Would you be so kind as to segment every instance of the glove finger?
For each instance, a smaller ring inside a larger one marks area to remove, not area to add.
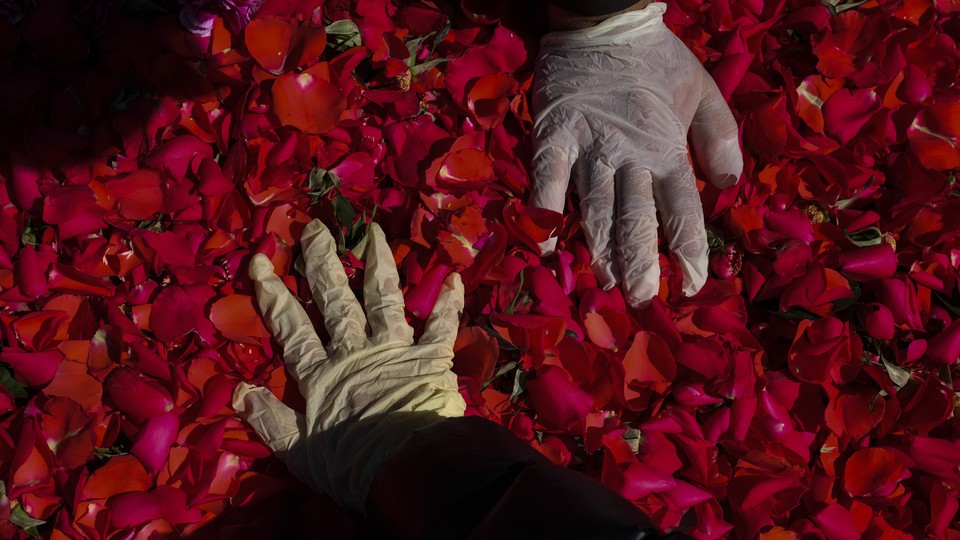
[[[420,340],[420,345],[431,344],[437,344],[452,349],[458,333],[460,317],[464,307],[464,291],[462,281],[459,274],[455,272],[446,277],[433,311],[426,321],[424,332]]]
[[[555,146],[544,146],[535,153],[532,163],[534,181],[529,200],[529,205],[558,212],[563,212],[567,189],[569,184],[572,162],[568,153]],[[557,238],[551,238],[539,244],[539,248],[544,255],[551,253],[556,248]]]
[[[330,350],[348,353],[361,348],[366,342],[366,320],[361,307],[349,285],[344,269],[337,255],[334,238],[320,220],[314,219],[305,227],[302,237],[307,278],[314,297],[323,316],[325,325],[331,338]]]
[[[326,359],[326,353],[307,314],[297,299],[275,273],[271,261],[264,254],[256,254],[251,260],[248,270],[250,277],[253,281],[258,306],[266,325],[282,348],[284,361],[289,371],[299,385],[307,372]]]
[[[677,258],[683,274],[683,292],[687,295],[692,295],[699,291],[706,280],[708,261],[708,247],[702,207],[691,165],[684,159],[671,178],[654,178],[653,190],[662,225],[671,250]]]
[[[232,405],[239,417],[249,424],[263,441],[279,459],[285,461],[290,450],[303,440],[305,432],[305,421],[303,416],[281,402],[274,394],[264,387],[259,387],[240,382],[236,387],[233,394]]]
[[[400,287],[400,280],[390,247],[380,226],[372,222],[369,226],[369,242],[366,248],[365,259],[364,302],[371,331],[372,341],[376,343],[399,342],[409,345],[413,343],[413,330],[406,321],[404,310],[404,300]]]
[[[658,248],[656,205],[654,201],[652,176],[650,171],[636,164],[627,164],[618,171],[616,182],[617,227],[616,238],[617,258],[622,275],[622,285],[627,301],[635,307],[643,307],[658,293],[660,280],[660,270]]]
[[[738,181],[743,169],[743,160],[738,138],[738,126],[718,87],[709,74],[703,71],[704,82],[702,96],[691,126],[691,138],[697,160],[710,182],[721,189],[734,184]]]
[[[577,171],[577,188],[580,196],[581,224],[592,258],[591,264],[600,287],[606,290],[614,286],[619,280],[619,271],[614,260],[613,220],[615,197],[615,170],[606,163],[597,159],[581,160],[578,166],[583,168]]]

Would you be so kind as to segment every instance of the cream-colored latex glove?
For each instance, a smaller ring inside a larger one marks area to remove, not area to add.
[[[707,280],[708,250],[702,207],[687,149],[687,131],[691,130],[694,152],[709,180],[720,188],[736,183],[743,169],[737,125],[714,81],[684,44],[662,23],[666,4],[653,3],[643,9],[614,16],[588,29],[548,33],[542,40],[533,95],[535,140],[533,205],[562,212],[566,191],[572,175],[581,200],[582,227],[592,255],[594,271],[601,286],[608,289],[621,282],[626,299],[635,306],[643,306],[658,293],[660,275],[657,240],[657,210],[666,236],[684,274],[683,292],[694,295]],[[544,253],[554,250],[556,240],[540,245]]]
[[[306,226],[302,239],[308,281],[332,341],[324,347],[302,306],[275,274],[270,259],[258,254],[250,261],[249,274],[254,281],[258,306],[270,331],[282,348],[285,365],[306,399],[306,415],[300,415],[279,401],[268,389],[241,383],[234,392],[233,406],[280,459],[284,460],[292,473],[316,491],[326,493],[347,508],[362,512],[369,487],[381,462],[415,430],[447,417],[463,416],[466,404],[458,391],[456,376],[451,372],[454,345],[463,304],[463,287],[458,273],[448,276],[419,343],[414,344],[412,328],[406,322],[399,278],[391,251],[380,227],[372,222],[365,254],[364,312],[351,289],[337,255],[334,238],[322,223],[315,219]]]

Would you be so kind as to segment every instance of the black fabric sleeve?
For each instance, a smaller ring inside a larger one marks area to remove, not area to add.
[[[556,466],[500,425],[478,417],[447,419],[418,431],[381,465],[367,498],[367,523],[372,537],[403,539],[525,540],[542,538],[576,540],[637,540],[662,537],[661,532],[639,509],[618,494],[582,474]]]

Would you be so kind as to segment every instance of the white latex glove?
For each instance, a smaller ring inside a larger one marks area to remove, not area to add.
[[[458,390],[456,377],[451,371],[454,345],[464,301],[461,279],[455,272],[447,278],[419,343],[413,344],[413,330],[406,322],[399,278],[389,246],[380,227],[371,223],[365,257],[364,312],[348,284],[332,235],[318,219],[306,226],[302,239],[308,281],[332,341],[324,348],[303,308],[277,276],[269,259],[259,253],[250,261],[249,274],[254,281],[258,305],[268,327],[282,347],[285,365],[306,399],[306,415],[300,415],[279,401],[268,389],[241,383],[234,391],[233,406],[292,472],[316,491],[326,493],[347,508],[362,512],[370,485],[381,462],[415,430],[447,417],[463,416],[466,405]]]
[[[530,197],[533,205],[562,212],[571,174],[581,199],[582,226],[593,257],[592,266],[601,286],[608,289],[621,282],[626,299],[634,306],[643,306],[658,293],[660,275],[657,240],[657,210],[670,247],[682,266],[684,294],[694,295],[707,280],[708,248],[701,203],[687,149],[687,133],[691,128],[694,151],[709,180],[720,188],[736,183],[743,169],[737,125],[714,81],[684,44],[662,23],[666,4],[653,3],[641,10],[617,15],[587,29],[550,33],[542,38],[534,88],[534,186]],[[555,239],[540,245],[545,254],[555,249]]]

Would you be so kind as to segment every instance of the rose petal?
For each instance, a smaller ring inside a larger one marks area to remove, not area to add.
[[[173,413],[165,413],[150,419],[139,433],[131,448],[131,454],[137,457],[150,472],[154,473],[158,472],[166,461],[172,445],[177,435],[179,427],[179,417]]]
[[[172,411],[174,407],[174,403],[167,392],[153,385],[149,384],[128,368],[120,367],[113,370],[104,381],[104,388],[117,408],[138,420],[151,419]]]

